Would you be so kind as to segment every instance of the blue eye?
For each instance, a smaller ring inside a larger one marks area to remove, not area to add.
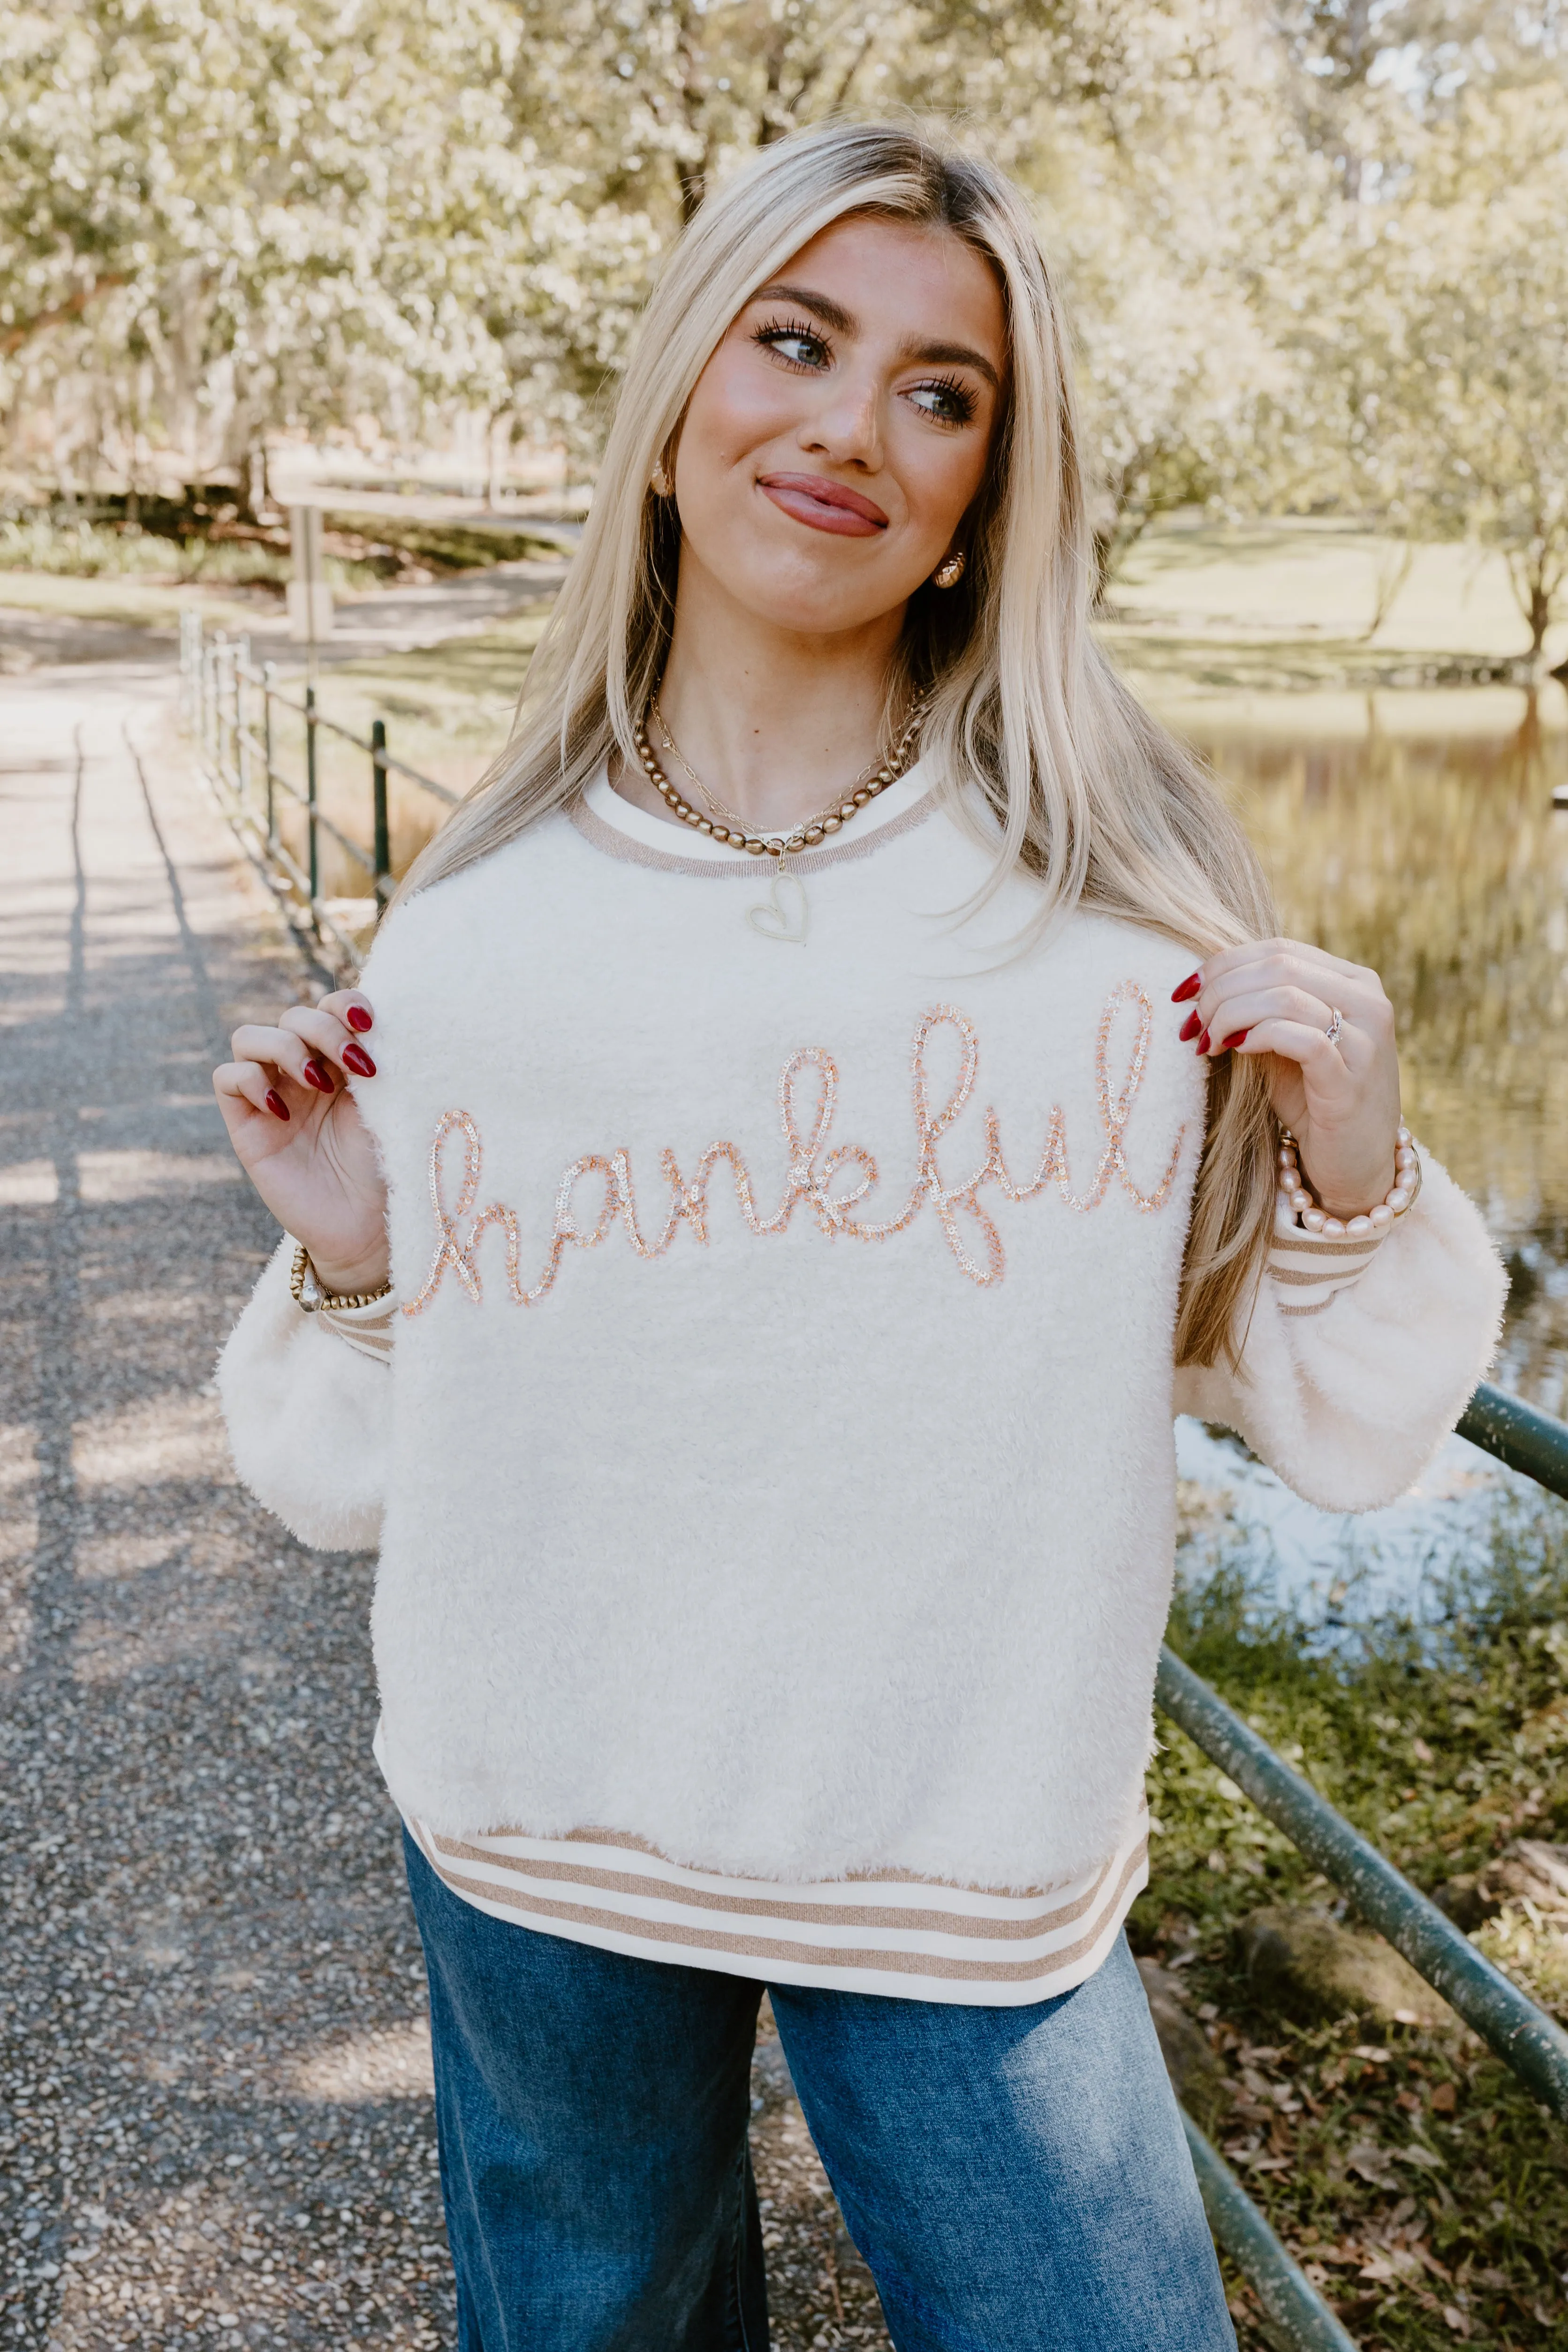
[[[752,341],[774,352],[789,365],[803,369],[814,370],[827,364],[831,357],[830,349],[824,338],[804,322],[795,321],[786,323],[772,322],[754,330]]]
[[[935,421],[956,425],[967,425],[974,415],[975,399],[968,386],[956,378],[942,378],[927,382],[913,388],[910,395],[912,402]]]

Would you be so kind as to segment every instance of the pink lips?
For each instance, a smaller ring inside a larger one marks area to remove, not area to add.
[[[841,535],[868,537],[888,529],[889,518],[878,505],[844,486],[822,477],[792,473],[774,473],[758,478],[758,486],[785,514],[816,529]]]

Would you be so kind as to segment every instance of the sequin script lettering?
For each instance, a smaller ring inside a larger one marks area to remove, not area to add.
[[[784,1232],[800,1206],[827,1239],[882,1243],[903,1231],[930,1206],[962,1273],[983,1288],[1002,1280],[1005,1263],[1002,1240],[979,1195],[988,1185],[1012,1202],[1027,1201],[1055,1187],[1068,1208],[1084,1214],[1096,1209],[1117,1182],[1142,1213],[1160,1211],[1170,1197],[1186,1131],[1178,1129],[1163,1177],[1147,1193],[1140,1189],[1127,1162],[1124,1137],[1146,1066],[1153,1008],[1142,989],[1128,981],[1111,991],[1100,1015],[1095,1046],[1095,1076],[1104,1140],[1093,1174],[1081,1192],[1073,1191],[1064,1112],[1053,1107],[1041,1158],[1031,1174],[1016,1181],[1006,1166],[995,1110],[985,1113],[986,1157],[969,1176],[948,1182],[939,1163],[938,1143],[973,1099],[980,1047],[973,1023],[957,1007],[938,1004],[921,1015],[912,1045],[911,1072],[918,1160],[912,1190],[898,1215],[873,1223],[853,1213],[879,1181],[876,1158],[859,1144],[827,1145],[837,1106],[839,1070],[826,1049],[806,1046],[789,1056],[781,1072],[777,1099],[788,1164],[784,1192],[777,1210],[763,1214],[746,1160],[735,1142],[719,1139],[705,1148],[689,1182],[668,1147],[659,1163],[670,1194],[660,1228],[652,1235],[640,1223],[628,1152],[586,1154],[565,1168],[558,1183],[550,1245],[537,1279],[525,1287],[521,1276],[521,1234],[515,1212],[498,1202],[475,1212],[482,1165],[480,1132],[468,1112],[449,1108],[437,1121],[429,1156],[429,1188],[437,1231],[436,1247],[423,1286],[402,1312],[416,1316],[430,1303],[449,1269],[476,1305],[483,1297],[477,1247],[489,1226],[501,1229],[508,1296],[520,1307],[535,1305],[552,1288],[567,1248],[595,1248],[619,1223],[637,1257],[650,1261],[667,1254],[683,1223],[701,1245],[709,1242],[709,1189],[716,1169],[727,1166],[743,1223],[759,1238]],[[933,1108],[925,1055],[933,1031],[955,1030],[961,1045],[958,1075],[944,1104]],[[1131,1058],[1120,1087],[1113,1084],[1109,1065],[1113,1032],[1124,1007],[1135,1015]],[[453,1138],[462,1145],[462,1172],[454,1206],[446,1202],[446,1162]],[[574,1204],[578,1185],[596,1177],[604,1189],[592,1217],[581,1223]]]

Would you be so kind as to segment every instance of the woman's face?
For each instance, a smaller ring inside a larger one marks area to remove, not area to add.
[[[992,268],[952,232],[853,215],[837,222],[804,246],[736,317],[700,377],[682,425],[673,472],[682,532],[682,589],[693,566],[759,619],[806,635],[854,630],[897,613],[951,550],[982,481],[1007,364],[1004,306]]]

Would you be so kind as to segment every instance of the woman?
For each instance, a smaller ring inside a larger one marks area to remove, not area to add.
[[[216,1086],[238,1154],[288,1235],[226,1349],[221,1381],[241,1475],[309,1543],[382,1547],[374,1613],[383,1769],[400,1808],[430,1984],[443,2176],[465,2347],[757,2347],[767,2341],[760,2231],[746,2149],[748,2056],[765,1983],[805,2115],[900,2347],[1219,2347],[1234,2341],[1180,2126],[1121,1923],[1148,1873],[1142,1778],[1173,1556],[1173,1408],[1230,1424],[1314,1501],[1363,1509],[1401,1492],[1452,1425],[1495,1340],[1502,1280],[1472,1208],[1402,1137],[1391,1012],[1374,974],[1277,938],[1256,861],[1201,772],[1120,688],[1089,635],[1089,541],[1061,311],[1021,197],[995,173],[898,128],[836,126],[772,148],[701,211],[668,266],[625,383],[591,518],[502,760],[411,872],[357,990],[237,1032]]]

